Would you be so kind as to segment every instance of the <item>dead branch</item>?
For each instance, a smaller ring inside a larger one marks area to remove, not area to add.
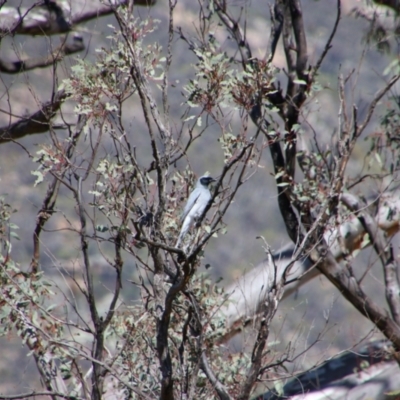
[[[318,72],[320,67],[328,52],[332,45],[331,44],[334,37],[338,28],[341,17],[341,0],[337,0],[337,14],[334,26],[322,53],[320,57],[314,67],[313,68],[310,78],[311,82],[315,76]]]
[[[72,31],[75,27],[75,25],[83,23],[99,17],[112,14],[117,7],[127,4],[127,0],[120,0],[115,2],[111,5],[105,5],[101,2],[97,0],[88,0],[83,3],[77,0],[69,2],[59,2],[51,0],[47,0],[43,2],[38,2],[29,8],[25,7],[15,7],[3,6],[0,10],[0,36],[19,34],[24,35],[50,35],[66,33]],[[151,6],[155,5],[157,0],[136,0],[134,4],[142,6]]]
[[[27,117],[25,117],[14,123],[5,127],[0,128],[0,144],[16,140],[25,136],[47,132],[51,125],[51,121],[60,107],[63,101],[66,99],[67,95],[62,89],[54,95],[53,99],[44,104],[41,108],[33,114]]]
[[[375,109],[378,103],[382,98],[393,86],[400,78],[400,74],[397,74],[392,77],[386,85],[386,86],[376,93],[368,108],[365,119],[362,123],[358,128],[357,132],[354,133],[354,135],[359,136],[364,130],[370,121],[370,120]]]
[[[251,365],[247,373],[247,377],[243,383],[238,399],[243,400],[249,399],[252,390],[259,376],[262,369],[262,363],[265,362],[264,356],[265,348],[269,334],[269,329],[271,322],[274,317],[283,293],[283,286],[284,274],[281,280],[274,289],[269,292],[265,301],[265,307],[266,311],[264,315],[262,315],[258,332],[257,338],[255,342],[252,354]]]
[[[318,367],[296,376],[287,383],[279,394],[274,389],[262,395],[262,400],[269,400],[298,399],[306,400],[314,398],[345,399],[354,400],[367,396],[376,399],[382,398],[382,393],[394,392],[400,388],[399,369],[397,364],[393,359],[391,344],[386,340],[379,340],[362,346],[357,349],[347,351],[340,355],[327,361]]]
[[[67,42],[63,43],[58,47],[50,54],[43,57],[24,59],[26,60],[11,61],[7,61],[0,59],[0,72],[11,74],[16,74],[38,68],[44,68],[53,65],[57,62],[61,61],[65,56],[73,54],[84,50],[85,48],[82,37],[78,35],[75,35],[72,42]]]
[[[378,225],[374,219],[368,213],[366,205],[362,200],[349,193],[344,193],[341,197],[344,204],[356,214],[360,221],[366,233],[368,233],[370,240],[374,249],[381,261],[383,267],[385,279],[386,299],[391,311],[392,316],[396,323],[400,325],[400,286],[397,274],[397,262],[393,255],[393,249],[391,245],[386,242],[383,231],[379,229]]]
[[[60,398],[68,400],[75,400],[78,398],[74,395],[70,396],[60,392],[42,391],[34,391],[32,392],[24,393],[16,395],[6,395],[0,394],[0,400],[18,400],[32,397],[41,396],[49,396],[52,398]]]
[[[310,252],[310,257],[314,262],[318,262],[317,267],[341,292],[346,299],[363,315],[372,321],[388,339],[392,341],[397,351],[400,351],[400,328],[390,317],[387,311],[379,306],[368,296],[364,292],[354,277],[350,274],[349,270],[340,267],[329,250],[326,245],[322,243]],[[323,258],[322,262],[318,261]]]
[[[236,42],[241,55],[241,59],[243,67],[246,71],[246,66],[248,62],[252,57],[251,48],[239,23],[228,11],[225,2],[217,1],[215,2],[217,14],[221,21],[226,27]]]
[[[271,63],[274,57],[277,45],[282,32],[283,27],[284,15],[282,4],[280,2],[276,2],[273,8],[270,8],[271,20],[271,30],[268,48],[269,48],[269,55],[267,59],[267,63]]]
[[[226,318],[227,324],[227,334],[222,341],[227,340],[253,320],[254,316],[262,312],[262,307],[268,293],[272,289],[274,267],[268,261],[264,261],[240,278],[225,291],[229,294],[228,301],[221,307],[216,316]],[[336,229],[325,231],[324,238],[336,261],[340,261],[349,254],[360,248],[364,236],[366,232],[358,218],[353,218],[348,220]],[[274,256],[274,261],[277,267],[277,280],[281,277],[287,267],[294,262],[287,280],[293,283],[286,287],[283,297],[288,296],[308,281],[319,275],[320,271],[313,267],[313,262],[307,258],[292,260],[295,249],[294,244],[278,252]],[[388,236],[392,236],[400,230],[400,190],[398,189],[384,195],[376,214],[375,220],[379,228],[383,230]]]
[[[89,246],[86,231],[86,215],[84,205],[82,201],[82,180],[79,176],[77,188],[74,192],[76,202],[80,221],[80,232],[81,249],[83,260],[87,290],[85,293],[89,308],[91,317],[95,330],[96,343],[92,352],[95,359],[101,362],[103,361],[104,341],[104,322],[102,318],[100,318],[97,308],[96,303],[91,265],[89,258]],[[100,400],[102,396],[102,386],[104,378],[102,373],[104,368],[97,362],[92,363],[94,379],[93,380],[92,398],[96,400]]]
[[[217,378],[209,365],[207,358],[205,353],[203,352],[201,356],[201,366],[203,371],[213,386],[220,400],[229,400],[233,399],[231,397],[224,386]]]

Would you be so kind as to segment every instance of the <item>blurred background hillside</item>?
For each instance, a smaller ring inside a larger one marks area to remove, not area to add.
[[[324,90],[308,102],[304,116],[304,140],[308,141],[316,133],[328,147],[332,146],[331,138],[338,126],[339,106],[337,84],[338,74],[347,75],[354,70],[352,81],[354,89],[352,101],[358,105],[361,118],[375,92],[384,85],[383,71],[394,57],[398,57],[399,49],[395,48],[389,53],[380,52],[366,41],[367,23],[351,14],[352,9],[359,4],[358,0],[347,0],[342,3],[343,17],[327,57],[322,65],[319,81]],[[292,365],[295,370],[309,367],[331,355],[354,345],[364,338],[378,337],[371,324],[347,303],[330,283],[321,277],[312,281],[280,305],[270,343],[278,349],[285,347],[290,340],[301,351],[317,340],[315,345]],[[215,280],[222,278],[226,286],[265,258],[262,242],[255,238],[262,235],[275,252],[289,242],[278,207],[269,153],[265,150],[259,169],[241,189],[226,216],[227,234],[211,241],[206,251],[205,264],[212,266],[208,271]],[[33,154],[51,141],[48,134],[24,137],[17,142],[0,145],[0,192],[17,211],[12,220],[19,228],[20,241],[13,241],[14,259],[27,268],[32,257],[32,234],[46,188],[45,182],[34,187],[35,176],[30,173],[37,168],[27,153]],[[96,63],[96,50],[109,47],[110,24],[116,25],[114,17],[106,16],[77,27],[87,46],[87,51],[64,59],[55,70],[51,67],[17,75],[2,75],[0,85],[0,125],[4,126],[13,121],[36,110],[39,103],[49,100],[54,86],[58,87],[63,79],[70,76],[71,68],[79,58]],[[51,278],[60,283],[60,270],[73,268],[74,261],[80,258],[79,247],[67,230],[54,236],[54,231],[66,228],[64,217],[61,212],[52,219],[42,238],[46,252],[41,261],[44,269],[51,273]],[[303,0],[303,5],[309,52],[309,61],[311,65],[318,59],[331,32],[336,16],[336,1]],[[174,43],[169,92],[173,126],[178,126],[184,110],[182,88],[193,76],[195,57],[188,49],[188,45],[176,35]],[[0,392],[12,391],[25,386],[26,382],[37,379],[33,365],[25,365],[26,350],[13,342],[13,337],[0,339],[3,351],[0,361]],[[188,156],[193,170],[198,176],[207,171],[218,176],[223,166],[223,156],[211,128],[191,149]],[[258,58],[266,54],[270,29],[269,10],[266,2],[252,1],[248,8],[247,36]],[[3,58],[14,59],[45,53],[51,43],[57,43],[58,38],[14,36],[3,39],[0,51]],[[134,96],[126,104],[125,122],[144,165],[150,152],[145,139],[147,135],[138,99]],[[168,6],[165,1],[160,0],[153,8],[135,8],[139,18],[149,16],[159,20],[158,28],[146,40],[159,42],[165,49],[168,23]],[[198,19],[198,3],[190,0],[179,0],[175,11],[175,26],[181,28],[187,37],[195,36]],[[91,246],[91,256],[94,264],[98,260],[98,294],[106,300],[110,293],[107,282],[110,271],[103,266],[96,247]],[[369,272],[365,285],[375,293],[375,300],[384,303],[384,287],[380,268],[377,264]],[[133,261],[125,258],[123,298],[128,304],[136,298],[137,292],[127,281],[137,274]],[[360,276],[375,258],[370,248],[358,255],[354,265],[356,275]],[[355,152],[359,158],[350,163],[349,176],[355,176],[363,166],[367,143],[361,142]],[[55,122],[74,121],[74,104],[70,101],[65,104]],[[216,27],[215,36],[225,51],[234,51],[234,45],[226,36],[223,27]],[[69,218],[79,219],[74,211],[72,199],[65,196],[59,199],[58,209],[71,211]],[[274,59],[274,66],[285,67],[284,55],[280,47]],[[378,107],[367,134],[371,134],[378,125],[380,112],[384,109]],[[234,339],[232,344],[239,352],[249,333],[244,333],[241,338]],[[376,187],[364,187],[366,197],[380,190]],[[395,252],[399,255],[398,238],[394,238]],[[242,4],[240,0],[233,3],[238,13]],[[187,163],[182,161],[177,167],[185,168]],[[22,5],[34,4],[25,0]],[[62,301],[62,297],[57,297],[55,301]]]

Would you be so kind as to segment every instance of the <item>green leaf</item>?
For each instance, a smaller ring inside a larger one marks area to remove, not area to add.
[[[19,235],[15,232],[14,231],[10,231],[10,236],[18,240],[20,240],[20,239]]]
[[[49,312],[50,312],[57,307],[57,304],[51,304],[47,309],[46,307],[46,311]]]

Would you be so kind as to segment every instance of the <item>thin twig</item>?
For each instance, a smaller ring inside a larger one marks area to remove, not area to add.
[[[312,71],[311,78],[312,81],[313,79],[318,72],[320,67],[328,52],[332,46],[331,44],[333,39],[336,34],[337,29],[341,18],[341,0],[337,0],[337,11],[335,23],[331,33],[326,43],[323,51],[315,66]]]

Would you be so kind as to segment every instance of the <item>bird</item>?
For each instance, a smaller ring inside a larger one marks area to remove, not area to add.
[[[194,222],[201,216],[212,196],[209,189],[209,185],[217,180],[207,175],[205,175],[199,178],[194,189],[190,195],[187,202],[183,212],[181,216],[181,221],[183,221],[182,227],[176,244],[176,248],[180,246],[181,242]]]

